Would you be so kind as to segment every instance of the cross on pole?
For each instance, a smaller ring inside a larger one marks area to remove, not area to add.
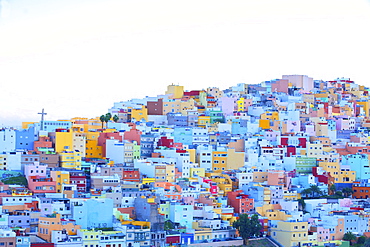
[[[40,114],[41,114],[41,130],[43,130],[44,115],[46,115],[48,114],[44,112],[44,108],[43,108],[41,113],[37,113]]]

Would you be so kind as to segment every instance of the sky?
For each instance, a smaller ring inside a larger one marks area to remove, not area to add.
[[[114,102],[163,94],[169,84],[183,85],[186,90],[198,90],[213,86],[225,89],[240,83],[252,84],[279,78],[286,74],[304,74],[319,80],[331,80],[343,77],[353,79],[357,84],[370,86],[369,68],[370,48],[370,0],[237,0],[233,1],[207,0],[156,0],[0,0],[0,126],[20,126],[22,121],[39,121],[41,116],[37,114],[44,108],[46,113],[45,120],[69,119],[75,117],[93,118],[105,114]]]

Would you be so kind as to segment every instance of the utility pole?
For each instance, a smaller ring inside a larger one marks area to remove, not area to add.
[[[37,113],[40,114],[41,114],[41,130],[43,130],[44,119],[44,115],[46,115],[48,114],[44,112],[44,108],[43,108],[41,113]]]

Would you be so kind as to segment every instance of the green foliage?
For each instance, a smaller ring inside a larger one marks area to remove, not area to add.
[[[258,214],[251,215],[253,216],[249,218],[249,214],[241,214],[238,220],[233,223],[233,227],[237,229],[238,230],[240,235],[243,239],[245,245],[247,243],[248,239],[254,236],[259,236],[262,228],[262,226],[258,218]]]
[[[342,191],[337,191],[336,190],[335,195],[339,197],[343,197],[343,195]]]
[[[307,196],[312,194],[312,190],[309,188],[307,188],[303,190],[302,189],[301,194],[304,195],[306,198]]]
[[[116,115],[113,116],[113,120],[116,124],[117,123],[119,119],[120,118]]]
[[[174,229],[174,223],[173,225],[172,221],[168,220],[166,222],[165,220],[164,226],[164,230],[167,230],[165,231],[169,230]]]
[[[315,196],[319,196],[323,195],[323,193],[317,185],[311,185],[310,188],[312,192],[312,196],[315,197]]]
[[[112,117],[111,113],[106,113],[105,118],[105,122],[107,123]]]
[[[347,197],[351,196],[353,192],[352,189],[353,188],[343,188],[342,191],[344,196]]]
[[[105,121],[105,115],[101,115],[100,118],[101,123],[102,121],[102,129],[104,126],[103,125]]]
[[[298,202],[300,206],[302,211],[305,211],[306,207],[306,203],[305,203],[304,199],[300,198],[302,199],[298,199]]]
[[[364,244],[366,240],[366,237],[364,236],[362,236],[357,239],[357,244]]]
[[[23,176],[13,176],[15,177],[10,177],[2,179],[0,180],[5,184],[18,185],[22,185],[27,187],[28,185],[27,179]]]
[[[347,241],[351,241],[349,242],[352,243],[352,241],[356,240],[356,236],[351,232],[346,232],[343,237],[343,240]]]
[[[363,245],[365,247],[370,247],[370,238],[366,238],[366,239]]]

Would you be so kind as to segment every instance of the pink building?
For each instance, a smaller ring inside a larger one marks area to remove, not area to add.
[[[31,176],[32,176],[46,177],[46,168],[49,166],[45,165],[42,165],[37,162],[33,163],[35,164],[26,164],[24,167],[24,172],[25,176],[27,179]]]
[[[136,125],[134,124],[132,124],[132,128],[128,131],[124,132],[124,140],[132,141],[130,142],[136,141],[139,146],[141,141],[141,136],[142,132],[140,130],[136,129]]]
[[[279,79],[271,83],[271,92],[282,92],[288,94],[289,82],[289,80],[285,79]]]
[[[102,154],[105,158],[106,156],[106,141],[107,139],[111,139],[120,140],[118,141],[122,142],[123,138],[120,134],[119,132],[115,132],[111,133],[100,133],[98,139],[98,146],[101,146],[102,148]]]
[[[28,188],[34,193],[56,193],[56,182],[51,179],[53,178],[48,178],[37,176],[30,176],[28,180]]]
[[[319,226],[317,228],[317,241],[321,242],[324,241],[329,241],[330,239],[330,229],[327,229],[323,227]]]

